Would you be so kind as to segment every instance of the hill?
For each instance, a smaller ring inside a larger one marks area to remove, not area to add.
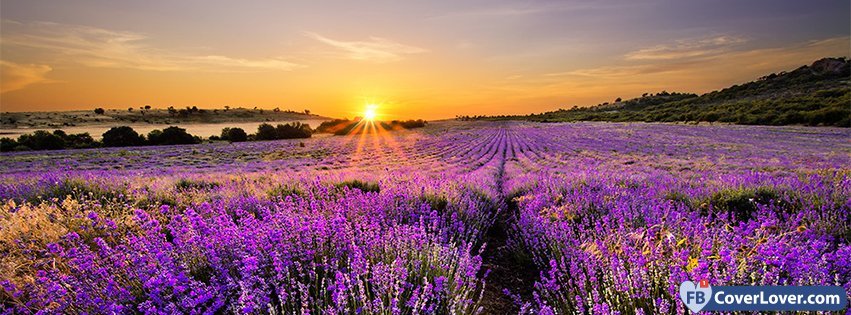
[[[688,93],[670,93],[646,94],[638,98],[582,108],[562,109],[556,111],[520,116],[473,117],[472,119],[501,120],[529,120],[542,122],[595,121],[692,122],[718,122],[751,125],[811,125],[851,127],[851,88],[848,83],[851,72],[851,61],[845,58],[823,58],[808,66],[803,66],[788,72],[773,73],[751,82],[700,95]],[[465,120],[471,117],[458,117]]]
[[[296,120],[326,120],[330,118],[312,114],[307,110],[300,112],[275,109],[271,110],[265,109],[230,108],[214,109],[200,109],[196,107],[157,109],[140,107],[123,110],[98,108],[85,111],[41,112],[3,112],[0,116],[0,128],[6,129],[23,128],[57,128],[78,126],[101,125],[120,123],[127,124],[201,124],[239,122],[266,122]]]

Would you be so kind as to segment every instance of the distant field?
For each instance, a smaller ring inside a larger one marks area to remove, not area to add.
[[[45,309],[55,313],[132,313],[158,310],[170,313],[493,314],[658,313],[683,314],[687,311],[675,292],[683,280],[708,279],[715,285],[839,285],[851,293],[851,179],[851,130],[838,128],[681,125],[637,123],[558,123],[442,121],[415,130],[276,141],[4,153],[0,173],[0,283],[4,287],[0,308],[19,314]]]

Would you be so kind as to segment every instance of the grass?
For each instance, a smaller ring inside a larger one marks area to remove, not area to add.
[[[355,179],[356,180],[350,180],[339,183],[335,186],[338,188],[342,188],[346,187],[350,189],[356,189],[360,190],[364,192],[370,192],[379,193],[381,189],[379,184],[373,182],[363,181]]]
[[[196,180],[183,178],[178,180],[175,184],[175,188],[178,190],[209,190],[217,188],[221,185],[215,182],[200,180]]]

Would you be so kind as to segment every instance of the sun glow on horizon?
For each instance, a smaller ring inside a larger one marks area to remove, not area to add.
[[[363,113],[363,119],[369,121],[374,121],[377,117],[377,113],[376,108],[377,110],[377,105],[373,104],[368,104],[365,109]]]

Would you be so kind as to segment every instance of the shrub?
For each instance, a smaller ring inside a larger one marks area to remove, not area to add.
[[[780,195],[777,191],[769,187],[760,187],[756,188],[730,189],[719,191],[711,196],[709,202],[714,208],[722,212],[726,212],[730,222],[744,222],[753,218],[757,209],[757,204],[767,204],[773,200],[777,202]]]
[[[145,143],[144,137],[139,134],[129,126],[122,126],[118,127],[113,127],[102,135],[102,142],[105,147],[141,146]]]
[[[17,142],[13,139],[6,137],[2,138],[0,138],[0,152],[9,152],[14,150],[14,148],[18,146]]]
[[[27,134],[21,135],[17,142],[21,145],[25,146],[33,150],[56,150],[65,148],[65,141],[61,137],[43,130],[38,130],[31,134]]]
[[[289,196],[306,196],[305,192],[297,186],[292,184],[281,184],[276,186],[275,186],[267,191],[267,195],[271,198],[283,198]]]
[[[420,128],[425,127],[426,123],[427,122],[421,119],[417,119],[419,120],[396,121],[391,122],[394,124],[398,124],[400,126],[405,129],[409,129]]]
[[[294,122],[290,124],[279,124],[276,128],[277,139],[285,139],[306,138],[310,138],[312,131],[309,125],[298,122]]]
[[[243,129],[239,128],[223,128],[221,135],[221,139],[226,140],[232,142],[242,142],[247,141],[247,134]]]
[[[216,188],[220,186],[217,182],[210,182],[199,180],[195,180],[182,178],[175,183],[175,188],[178,190],[208,190]]]
[[[346,128],[351,122],[350,120],[342,119],[334,119],[336,120],[324,121],[318,126],[315,131],[319,133],[336,133],[341,130]]]
[[[366,181],[356,180],[345,181],[340,183],[335,186],[339,188],[347,187],[351,189],[358,189],[364,192],[380,192],[380,188],[379,184]]]
[[[294,123],[280,124],[275,127],[266,123],[259,125],[257,133],[254,137],[255,140],[271,140],[284,139],[307,138],[311,137],[312,131],[309,125],[298,122],[292,122]]]
[[[86,148],[94,148],[99,146],[99,143],[94,140],[89,133],[81,133],[79,134],[70,134],[63,137],[67,148],[81,149]]]
[[[155,130],[151,131],[148,136],[148,142],[153,145],[167,145],[190,144],[200,143],[200,139],[191,135],[192,134],[187,133],[185,129],[174,126],[172,126],[161,130],[163,131]]]
[[[448,207],[449,203],[448,199],[443,196],[432,194],[424,194],[420,197],[420,201],[429,204],[430,208],[435,211],[441,214],[445,213]]]
[[[266,123],[264,123],[258,126],[258,130],[255,137],[255,140],[273,140],[277,139],[277,133],[275,127]]]

